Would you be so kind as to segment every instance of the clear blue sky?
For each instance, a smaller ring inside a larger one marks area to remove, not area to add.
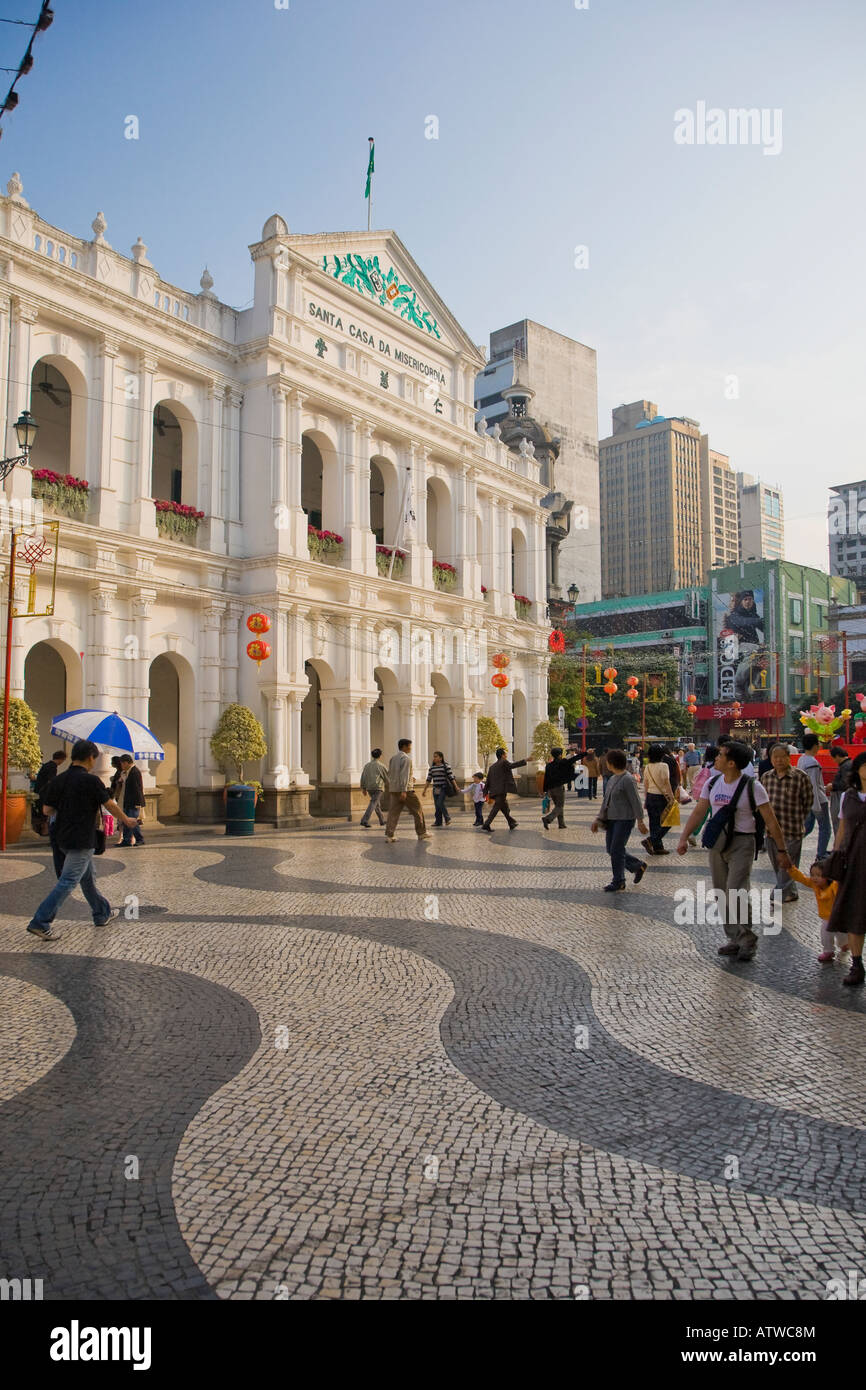
[[[580,11],[571,0],[366,0],[291,0],[288,11],[259,0],[55,0],[55,25],[37,41],[35,69],[19,83],[20,108],[3,119],[2,178],[20,169],[26,197],[43,218],[84,237],[98,208],[108,219],[107,240],[125,253],[140,234],[162,276],[194,292],[206,261],[221,299],[241,306],[251,298],[251,269],[246,249],[275,210],[298,232],[364,227],[363,189],[368,135],[376,136],[374,226],[394,227],[475,342],[485,343],[490,329],[527,315],[598,350],[600,434],[608,434],[611,406],[648,395],[666,413],[695,417],[734,465],[784,485],[789,558],[826,567],[826,484],[866,476],[863,446],[864,319],[863,62],[866,45],[866,3],[856,0],[596,0]],[[679,145],[674,142],[674,111],[706,106],[782,108],[782,151],[775,157],[752,145]],[[2,24],[0,64],[19,61],[25,30]],[[39,0],[1,0],[0,15],[35,18]],[[124,139],[124,117],[140,117],[140,140]],[[574,247],[589,246],[589,268],[574,269]],[[426,116],[439,117],[439,140],[425,139]],[[738,377],[739,399],[724,395],[727,376]]]

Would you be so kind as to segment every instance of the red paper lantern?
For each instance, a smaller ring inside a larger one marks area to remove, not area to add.
[[[603,673],[605,677],[609,682],[613,682],[618,673],[616,667],[606,667]]]
[[[501,671],[497,671],[491,678],[491,682],[493,686],[499,689],[505,688],[509,683],[509,678]]]
[[[639,698],[639,694],[637,690],[633,687],[626,690],[626,698],[632,701]]]
[[[627,686],[632,687],[636,687],[638,684],[638,678],[633,675],[628,677],[626,682]]]
[[[248,656],[260,666],[262,661],[267,660],[271,654],[271,647],[267,642],[259,640],[255,640],[248,643],[246,650]]]
[[[501,668],[507,667],[510,663],[510,658],[507,654],[499,653],[492,656],[492,663],[494,667]]]
[[[604,691],[611,697],[617,692],[618,686],[611,680],[609,680],[603,687]]]
[[[549,636],[549,651],[560,654],[565,652],[565,638],[562,630],[554,629]]]
[[[247,620],[246,624],[249,630],[254,633],[264,633],[269,631],[271,626],[271,622],[268,616],[262,613],[253,613]]]
[[[731,711],[734,717],[739,717],[742,711],[742,704],[738,701],[734,701],[731,707]]]

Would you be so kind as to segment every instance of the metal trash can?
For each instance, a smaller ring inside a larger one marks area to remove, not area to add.
[[[226,799],[225,834],[232,836],[252,836],[254,832],[256,797],[255,788],[242,784],[236,784],[226,788]]]

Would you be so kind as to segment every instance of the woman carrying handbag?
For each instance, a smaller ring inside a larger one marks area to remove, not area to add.
[[[866,818],[866,751],[854,759],[849,776],[849,787],[841,800],[839,824],[833,852],[825,864],[826,877],[839,881],[839,888],[826,928],[829,933],[847,932],[852,959],[851,969],[842,981],[845,986],[861,986],[864,982],[863,952],[866,916],[866,834],[863,829]]]

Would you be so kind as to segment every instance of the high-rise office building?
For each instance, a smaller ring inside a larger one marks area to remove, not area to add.
[[[703,565],[705,574],[711,569],[736,563],[740,557],[739,541],[737,477],[727,457],[710,447],[707,434],[701,435],[701,520]]]
[[[686,417],[661,417],[655,404],[644,400],[613,409],[611,436],[599,442],[599,461],[602,588],[604,597],[628,596],[682,588],[701,583],[704,571],[701,525],[701,431],[697,422]]]
[[[765,559],[784,559],[784,516],[782,495],[780,489],[766,484],[750,475],[741,472],[736,474],[737,484],[739,523],[739,559],[745,561]]]
[[[550,484],[553,505],[560,508],[564,499],[572,501],[568,529],[558,543],[559,565],[557,578],[551,582],[552,597],[558,588],[564,594],[572,583],[577,585],[582,599],[597,599],[601,593],[599,521],[599,488],[597,374],[596,350],[528,319],[491,332],[488,363],[477,376],[475,389],[477,420],[485,419],[489,428],[504,427],[512,407],[502,393],[518,382],[532,389],[532,417],[559,447]]]
[[[828,514],[830,573],[851,579],[856,585],[861,602],[866,600],[866,479],[840,485],[831,485]]]

